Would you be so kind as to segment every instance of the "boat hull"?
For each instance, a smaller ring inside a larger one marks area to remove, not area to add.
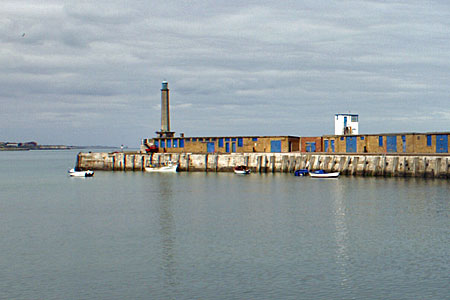
[[[93,177],[94,175],[94,171],[89,170],[85,171],[76,171],[73,169],[69,171],[69,176],[72,177]]]
[[[315,178],[336,178],[338,177],[340,173],[339,172],[329,173],[311,173],[311,172],[309,173],[310,177]]]
[[[153,167],[145,167],[145,171],[148,172],[154,172],[171,173],[176,173],[178,168],[178,165],[171,165],[173,166],[169,166]]]
[[[249,170],[234,170],[234,173],[237,174],[243,175],[250,174],[251,171]]]

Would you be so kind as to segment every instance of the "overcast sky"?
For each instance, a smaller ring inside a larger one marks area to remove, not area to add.
[[[312,136],[334,133],[334,114],[350,112],[360,114],[360,133],[450,131],[450,0],[426,0],[290,1],[150,1],[98,0],[94,1],[28,0],[2,0],[0,7],[0,141],[36,141],[41,144],[96,145],[119,145],[138,146],[142,138],[153,137],[160,128],[160,90],[163,79],[169,81],[171,108],[171,130],[190,136],[257,135],[285,135]]]

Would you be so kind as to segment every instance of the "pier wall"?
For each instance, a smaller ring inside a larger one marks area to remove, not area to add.
[[[77,167],[84,169],[112,171],[143,171],[144,167],[150,164],[156,164],[168,161],[179,162],[179,171],[222,172],[231,172],[236,165],[246,165],[255,173],[293,172],[298,169],[306,169],[313,170],[322,169],[328,172],[334,172],[338,171],[346,175],[369,176],[418,177],[443,178],[450,178],[450,155],[434,155],[356,154],[352,155],[346,154],[335,154],[317,153],[313,154],[299,153],[237,153],[229,154],[159,153],[147,154],[132,152],[104,153],[79,153],[77,157]]]

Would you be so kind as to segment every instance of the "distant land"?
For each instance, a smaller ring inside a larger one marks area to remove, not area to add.
[[[83,146],[61,145],[41,145],[36,142],[32,141],[33,142],[0,142],[0,151],[16,151],[39,150],[59,150],[82,149],[116,149],[119,147],[105,146],[98,146],[100,145],[92,146]]]

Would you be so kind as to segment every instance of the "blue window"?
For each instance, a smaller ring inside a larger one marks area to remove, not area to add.
[[[238,147],[243,147],[243,138],[238,138]]]
[[[236,141],[236,138],[232,138],[232,141]]]
[[[306,152],[315,152],[316,150],[316,143],[314,142],[306,142]]]
[[[215,141],[216,141],[216,138],[213,138],[210,140]]]
[[[366,137],[362,136],[361,135],[360,140],[364,140],[365,138]]]
[[[203,138],[199,138],[198,140],[199,142],[203,142]]]
[[[340,137],[340,140],[343,141],[344,139],[344,137]]]
[[[165,140],[161,140],[161,148],[165,148]]]
[[[205,141],[208,142],[211,140],[209,138],[205,138]]]
[[[173,148],[177,148],[178,146],[178,139],[174,139],[173,142]]]
[[[230,138],[225,138],[225,141],[230,141]]]
[[[184,139],[180,139],[179,142],[179,146],[180,148],[184,148]]]
[[[167,148],[170,148],[171,146],[171,144],[172,140],[168,139],[167,142]]]
[[[406,152],[406,135],[405,137],[403,134],[402,139],[403,152]]]
[[[198,140],[196,138],[192,138],[192,141],[195,142]]]
[[[190,142],[191,139],[189,138],[184,139],[185,142]]]
[[[254,138],[253,136],[252,141],[257,141],[259,139],[255,137]]]
[[[431,135],[427,135],[427,146],[431,146],[432,144],[432,136]]]
[[[218,143],[219,147],[224,147],[224,139],[223,138],[219,138],[219,139]]]
[[[157,141],[156,139],[154,143],[156,147],[159,147],[159,144],[158,139]]]
[[[383,136],[379,136],[379,146],[382,147],[383,145]]]

